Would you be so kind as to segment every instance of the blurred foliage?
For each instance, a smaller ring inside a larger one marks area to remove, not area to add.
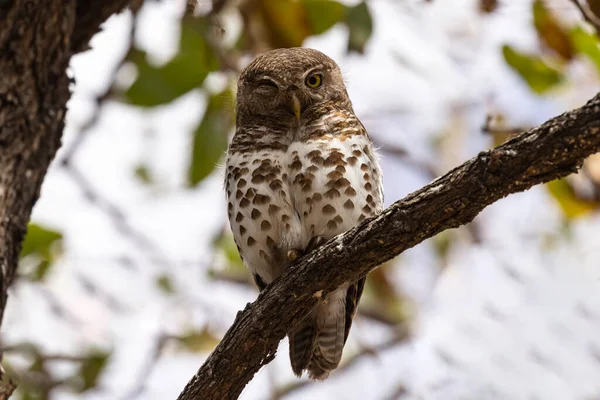
[[[346,21],[349,31],[348,51],[353,51],[363,53],[366,44],[372,33],[373,27],[372,19],[366,2],[362,2],[353,8],[349,9]]]
[[[328,0],[256,0],[242,2],[239,8],[243,22],[242,30],[235,46],[231,48],[222,45],[216,32],[222,30],[218,24],[218,15],[194,15],[193,11],[188,11],[182,20],[178,51],[165,65],[156,65],[150,62],[145,51],[134,47],[128,52],[127,63],[136,67],[137,75],[133,83],[127,88],[113,87],[113,92],[132,105],[143,107],[154,107],[168,104],[193,90],[207,91],[203,83],[210,73],[235,69],[236,65],[224,65],[223,60],[228,60],[233,63],[245,54],[255,55],[259,52],[273,48],[301,46],[307,37],[324,33],[337,24],[344,24],[348,31],[348,51],[362,53],[373,31],[373,22],[367,3],[363,1],[354,6],[347,6],[338,1]],[[223,93],[210,95],[204,115],[194,132],[187,181],[190,186],[195,186],[211,173],[226,150],[227,136],[233,127],[234,116],[233,93],[227,88]],[[143,183],[149,184],[154,182],[147,166],[138,166],[133,173]],[[230,86],[235,77],[230,77]]]
[[[542,0],[536,0],[533,4],[533,8],[534,26],[540,39],[543,44],[557,53],[562,58],[567,61],[571,60],[574,56],[574,51],[572,43],[567,32],[562,27],[555,17],[547,8]]]
[[[233,127],[234,122],[231,101],[233,95],[228,89],[227,91],[210,96],[201,122],[193,134],[192,158],[190,167],[188,173],[188,182],[192,185],[196,185],[209,175],[213,170],[227,148],[227,134]]]
[[[44,279],[50,270],[53,263],[60,255],[62,251],[62,233],[49,229],[33,223],[29,223],[26,235],[22,245],[20,256],[21,259],[25,258],[32,259],[35,264],[34,270],[28,277],[36,282]]]
[[[254,282],[251,275],[243,264],[233,237],[230,232],[223,230],[214,237],[213,244],[218,259],[214,261],[215,266],[209,270],[209,274],[212,279],[218,280],[222,280],[234,283],[255,286]]]
[[[538,94],[542,94],[548,91],[564,80],[562,73],[558,70],[550,66],[540,57],[529,55],[519,52],[508,45],[504,45],[502,49],[504,58],[508,65],[514,69],[527,83],[532,90]]]
[[[447,262],[453,242],[455,238],[455,234],[452,230],[449,230],[441,232],[432,238],[432,243],[437,254],[439,259]]]
[[[177,343],[179,348],[186,351],[197,352],[208,352],[213,350],[221,339],[210,333],[208,329],[205,328],[197,331],[192,330],[183,335],[176,338]]]
[[[153,179],[150,170],[147,165],[143,164],[140,164],[135,168],[134,173],[137,179],[138,178],[142,183],[147,184],[151,184],[153,183]]]
[[[237,270],[245,270],[236,245],[231,235],[227,234],[223,231],[213,242],[216,249],[220,250],[223,254],[230,269]]]
[[[401,295],[397,286],[392,277],[394,276],[394,262],[388,262],[368,274],[361,302],[361,313],[371,318],[392,326],[406,323],[408,318],[408,303]]]
[[[140,50],[133,49],[127,59],[136,66],[138,75],[135,81],[124,94],[127,100],[134,105],[149,107],[161,105],[171,102],[186,93],[200,86],[211,71],[215,71],[220,67],[217,59],[212,52],[206,40],[208,28],[206,19],[186,17],[182,20],[179,47],[179,51],[169,62],[162,66],[154,66],[148,62],[146,53]]]
[[[245,23],[246,34],[241,39],[241,48],[247,50],[261,42],[258,46],[265,49],[291,47],[299,47],[307,37],[322,34],[338,23],[344,24],[347,28],[349,33],[348,50],[362,52],[372,32],[372,18],[365,1],[361,2],[355,6],[347,6],[337,1],[327,0],[262,0],[245,2],[241,8]],[[253,32],[262,32],[254,36]]]
[[[556,180],[547,184],[549,191],[555,200],[557,201],[566,217],[571,218],[579,217],[585,215],[591,211],[600,209],[600,202],[584,199],[580,194],[579,196],[573,187],[566,178],[564,179]]]
[[[32,343],[23,343],[16,346],[12,346],[4,351],[11,352],[17,352],[32,360],[29,369],[21,374],[21,380],[17,389],[23,399],[40,400],[51,399],[51,391],[55,388],[65,389],[74,393],[81,393],[98,387],[100,377],[108,364],[110,357],[110,352],[95,348],[89,349],[83,354],[75,356],[51,355],[46,355],[42,348]],[[73,374],[65,376],[61,373],[60,378],[55,372],[57,362],[75,364],[76,366]]]
[[[576,26],[570,31],[570,37],[577,52],[587,56],[594,65],[599,75],[600,75],[600,49],[597,36],[585,31],[582,27]]]
[[[176,291],[173,283],[171,278],[166,274],[161,274],[156,280],[156,284],[159,289],[165,294],[170,295],[175,293]]]
[[[99,377],[105,368],[110,357],[110,353],[98,349],[94,349],[83,359],[76,375],[79,378],[76,386],[79,392],[83,392],[88,390],[97,386]]]
[[[497,9],[498,5],[498,0],[480,0],[479,3],[479,8],[481,12],[486,13],[491,13],[495,11]]]
[[[346,11],[344,6],[334,1],[325,1],[309,0],[297,1],[275,0],[263,0],[255,3],[255,7],[248,8],[248,15],[252,21],[262,21],[267,28],[265,36],[271,48],[290,47],[299,47],[308,36],[323,33],[337,23],[343,20]]]
[[[600,74],[600,53],[598,36],[585,30],[580,26],[575,26],[569,29],[565,27],[549,9],[543,0],[534,0],[533,5],[533,20],[536,33],[543,48],[551,50],[550,54],[541,53],[540,55],[526,54],[518,51],[508,45],[503,46],[503,56],[508,65],[521,76],[533,91],[539,94],[543,94],[554,88],[559,84],[565,82],[565,76],[569,63],[575,59],[577,54],[585,56],[593,63]]]

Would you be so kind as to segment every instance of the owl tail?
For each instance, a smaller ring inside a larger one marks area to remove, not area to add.
[[[288,334],[289,340],[290,360],[293,371],[299,378],[302,374],[303,370],[307,368],[311,357],[314,344],[316,339],[317,327],[315,316],[312,313],[308,316],[296,328],[294,331]]]
[[[319,304],[311,314],[289,335],[290,341],[290,358],[293,370],[296,375],[300,376],[303,370],[307,369],[311,379],[323,380],[327,378],[330,372],[338,366],[341,358],[346,336],[346,287],[329,294],[326,303]]]

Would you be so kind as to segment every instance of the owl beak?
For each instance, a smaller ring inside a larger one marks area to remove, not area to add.
[[[299,100],[297,96],[295,94],[291,96],[291,104],[293,112],[297,119],[298,120],[300,119],[301,113],[301,105]]]

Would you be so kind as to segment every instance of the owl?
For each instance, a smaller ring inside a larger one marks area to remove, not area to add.
[[[381,211],[383,202],[382,175],[372,143],[364,127],[354,113],[340,69],[332,59],[318,51],[306,48],[288,48],[269,51],[259,56],[244,69],[238,80],[236,110],[236,130],[228,149],[225,184],[228,202],[228,216],[235,241],[244,263],[250,270],[260,291],[280,276],[295,259]],[[298,377],[306,370],[311,379],[325,379],[339,364],[365,280],[361,278],[355,282],[349,282],[327,296],[288,333],[291,367]]]

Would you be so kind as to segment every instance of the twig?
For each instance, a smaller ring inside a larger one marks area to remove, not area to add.
[[[64,150],[61,160],[58,164],[68,169],[75,155],[88,137],[89,133],[97,124],[105,101],[110,98],[112,87],[118,72],[126,60],[133,49],[137,25],[137,10],[132,13],[132,18],[128,38],[129,45],[122,58],[115,65],[110,74],[110,78],[105,90],[94,98],[95,108],[93,114],[79,130],[70,146]]]
[[[279,342],[293,326],[321,300],[345,282],[354,281],[402,252],[443,231],[469,223],[487,206],[510,194],[524,191],[535,185],[563,177],[578,171],[584,159],[600,150],[600,93],[582,107],[563,114],[506,142],[498,147],[485,151],[389,207],[378,216],[367,220],[304,257],[265,289],[254,303],[250,303],[238,315],[223,339],[179,396],[179,400],[218,398],[223,399],[236,399],[257,371],[275,358]]]
[[[82,321],[65,306],[61,302],[53,292],[49,288],[44,285],[38,285],[38,290],[41,295],[46,299],[50,307],[51,311],[59,317],[64,319],[70,325],[75,329],[81,329]]]
[[[135,14],[142,5],[144,0],[106,0],[102,1],[94,1],[78,2],[75,23],[71,37],[71,48],[74,54],[89,49],[88,43],[94,34],[100,30],[101,24],[109,18],[113,14],[121,12],[124,9],[129,8]]]
[[[234,49],[226,49],[221,45],[220,38],[225,32],[225,30],[221,25],[218,14],[226,6],[226,1],[221,0],[213,1],[213,7],[209,13],[205,16],[199,17],[195,15],[195,7],[189,4],[186,8],[185,17],[192,18],[206,18],[209,22],[209,26],[213,30],[207,30],[204,34],[204,39],[220,63],[222,71],[227,71],[235,73],[237,76],[241,72],[240,63],[239,65],[240,56],[239,52]]]
[[[42,361],[60,361],[75,362],[79,363],[87,361],[89,357],[83,356],[63,354],[43,354],[37,346],[33,344],[29,343],[19,343],[17,344],[10,345],[2,348],[3,352],[8,353],[17,353],[31,356]]]
[[[126,310],[126,306],[125,306],[116,298],[112,295],[101,288],[93,281],[82,274],[77,274],[76,278],[80,283],[83,289],[91,296],[96,297],[100,301],[105,304],[107,308],[114,312],[122,312]]]
[[[144,365],[140,373],[136,383],[133,388],[128,391],[126,395],[122,397],[122,400],[131,400],[136,398],[142,394],[145,388],[148,378],[151,374],[164,348],[170,339],[173,339],[168,335],[162,334],[158,336],[147,361]]]
[[[581,13],[583,17],[588,23],[594,27],[597,36],[600,36],[600,23],[596,17],[581,4],[579,0],[571,0],[571,1],[578,9]]]
[[[393,392],[388,396],[386,400],[399,400],[408,393],[406,386],[401,383],[400,383],[398,384],[397,384]]]
[[[7,374],[0,363],[0,400],[8,400],[16,389],[17,385],[13,379]]]
[[[428,162],[427,161],[418,159],[411,154],[405,149],[397,144],[385,143],[379,143],[375,142],[384,157],[389,156],[393,157],[398,160],[407,165],[425,172],[431,179],[438,175],[436,171],[435,166]]]
[[[103,196],[83,174],[74,165],[70,164],[64,170],[80,188],[88,201],[96,206],[107,215],[117,230],[124,236],[128,238],[145,254],[149,254],[152,261],[167,268],[172,264],[153,241],[144,234],[133,227],[128,221],[123,211],[115,204]]]
[[[137,23],[137,12],[134,10],[129,33],[129,47],[121,59],[114,67],[110,75],[111,79],[105,90],[95,98],[96,107],[93,114],[80,129],[72,143],[64,152],[59,164],[67,174],[80,188],[87,199],[105,213],[119,232],[132,240],[134,244],[140,248],[144,254],[151,254],[154,261],[167,267],[170,263],[167,259],[153,242],[144,234],[136,230],[127,220],[124,213],[118,206],[102,195],[73,163],[73,159],[84,143],[90,132],[98,123],[105,101],[110,97],[113,83],[119,70],[133,49]]]

